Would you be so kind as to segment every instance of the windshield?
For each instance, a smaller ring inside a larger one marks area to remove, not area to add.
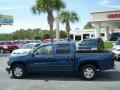
[[[89,39],[87,40],[83,40],[80,44],[80,46],[96,46],[97,44],[97,40],[90,39],[92,40]]]
[[[26,44],[22,46],[21,49],[32,49],[34,45],[35,44]]]
[[[116,45],[120,45],[120,40],[117,40]]]
[[[0,45],[4,45],[13,44],[10,42],[6,42],[2,41],[4,42],[0,42]]]

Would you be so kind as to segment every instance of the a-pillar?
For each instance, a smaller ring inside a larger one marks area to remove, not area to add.
[[[108,41],[109,39],[109,27],[105,27],[105,40]]]
[[[75,39],[76,35],[74,33],[73,36],[73,40],[76,41],[76,37]]]
[[[96,23],[95,26],[95,36],[96,38],[100,38],[101,34],[101,28],[100,23]]]

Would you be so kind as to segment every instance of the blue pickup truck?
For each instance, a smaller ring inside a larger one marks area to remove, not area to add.
[[[75,43],[71,41],[65,41],[63,42],[57,42],[46,44],[40,46],[36,49],[32,51],[27,54],[22,54],[14,56],[10,56],[8,61],[8,65],[6,66],[6,70],[11,73],[14,78],[22,78],[26,76],[26,74],[31,73],[48,72],[46,73],[53,72],[60,72],[60,73],[64,72],[69,73],[67,72],[79,73],[79,74],[82,78],[83,79],[88,80],[92,80],[96,78],[96,75],[97,71],[113,69],[114,67],[114,58],[113,54],[109,52],[99,53],[81,53],[76,51]]]

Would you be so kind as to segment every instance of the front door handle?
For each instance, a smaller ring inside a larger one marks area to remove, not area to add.
[[[51,56],[46,57],[49,59],[54,58]]]

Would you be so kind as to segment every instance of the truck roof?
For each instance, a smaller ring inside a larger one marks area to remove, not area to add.
[[[73,41],[56,41],[52,43],[50,43],[52,42],[43,44],[41,45],[53,44],[75,44],[75,42]]]

